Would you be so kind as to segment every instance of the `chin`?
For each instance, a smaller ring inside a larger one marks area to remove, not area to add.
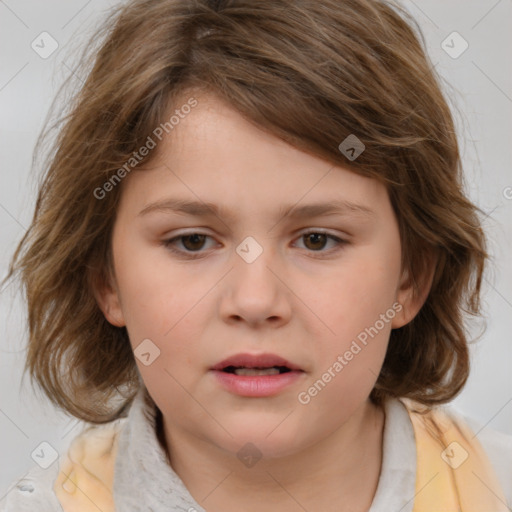
[[[286,457],[298,451],[301,447],[305,447],[313,442],[308,443],[303,438],[304,432],[299,426],[279,424],[283,419],[282,415],[277,421],[273,415],[265,419],[260,414],[243,421],[223,422],[224,427],[233,437],[225,435],[219,444],[223,449],[242,457],[246,454],[269,459]]]

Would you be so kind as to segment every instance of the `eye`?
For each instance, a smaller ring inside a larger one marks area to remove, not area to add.
[[[182,254],[188,257],[198,257],[205,251],[201,251],[204,247],[206,239],[212,239],[209,235],[194,232],[194,233],[183,234],[164,241],[161,243],[171,251],[177,253]],[[184,249],[177,248],[176,246],[181,244]]]
[[[335,246],[330,249],[335,249],[339,246],[348,242],[339,238],[335,236],[322,231],[311,231],[301,235],[298,240],[304,240],[305,242],[306,249],[315,252],[330,252],[330,250],[325,251],[323,250],[330,240]]]
[[[209,239],[213,241],[213,237],[201,233],[194,232],[187,233],[162,241],[162,245],[172,252],[187,258],[198,258],[204,256],[206,241]],[[321,231],[310,231],[301,235],[297,240],[304,240],[305,249],[310,252],[325,253],[329,253],[343,245],[347,244],[348,242],[328,233]],[[324,250],[329,244],[331,241],[331,248]]]

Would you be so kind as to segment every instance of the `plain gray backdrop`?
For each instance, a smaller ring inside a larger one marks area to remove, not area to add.
[[[460,115],[456,113],[469,195],[485,213],[484,226],[487,233],[492,257],[484,284],[483,300],[487,323],[485,334],[472,349],[472,374],[465,389],[453,403],[455,408],[479,421],[484,428],[491,428],[512,434],[512,268],[510,254],[512,250],[512,158],[511,153],[512,115],[512,80],[510,50],[512,46],[512,0],[407,0],[402,3],[418,20],[425,35],[431,60],[441,75],[451,85],[445,89]],[[34,206],[36,186],[35,174],[30,171],[34,145],[57,89],[73,67],[74,48],[79,49],[108,8],[118,2],[101,0],[18,0],[0,1],[0,39],[1,43],[0,94],[1,115],[0,120],[1,185],[0,190],[0,278],[5,274],[10,256],[30,222]],[[34,463],[30,455],[44,440],[61,451],[73,437],[79,422],[50,406],[47,400],[33,393],[29,385],[20,387],[27,334],[24,304],[12,284],[0,295],[0,500],[17,478],[22,477]],[[59,47],[49,56],[43,54],[52,50],[53,39]],[[477,332],[481,324],[473,323],[471,332]]]

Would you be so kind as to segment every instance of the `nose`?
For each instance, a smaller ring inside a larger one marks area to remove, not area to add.
[[[230,324],[245,322],[253,327],[268,324],[274,327],[282,326],[289,322],[291,315],[291,291],[286,285],[286,277],[282,266],[278,263],[277,258],[273,252],[267,248],[260,253],[255,259],[245,257],[242,250],[233,255],[233,268],[222,282],[222,295],[219,306],[221,319]]]

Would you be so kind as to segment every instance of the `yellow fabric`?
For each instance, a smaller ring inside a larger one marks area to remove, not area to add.
[[[508,512],[506,500],[496,475],[487,457],[478,440],[467,426],[441,409],[427,411],[424,415],[419,412],[414,412],[415,404],[402,400],[408,408],[415,432],[417,456],[417,469],[415,495],[413,512]]]
[[[402,399],[408,410],[414,429],[417,451],[417,473],[413,512],[508,512],[505,497],[486,455],[473,433],[463,424],[439,409],[432,410],[423,415],[415,411],[416,404]],[[114,468],[117,452],[120,422],[107,426],[90,428],[74,440],[67,455],[61,463],[60,472],[54,484],[54,491],[65,512],[115,512],[113,493]]]
[[[117,454],[119,423],[115,423],[106,427],[91,427],[75,439],[71,445],[67,455],[61,463],[59,474],[54,484],[54,491],[62,507],[64,512],[115,512],[113,493],[114,466]]]

